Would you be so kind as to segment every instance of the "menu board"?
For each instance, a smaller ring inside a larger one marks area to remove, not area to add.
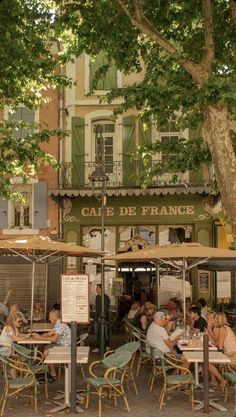
[[[82,323],[80,324],[88,323],[90,318],[89,288],[89,276],[84,274],[61,274],[61,316],[62,322],[67,322],[65,323],[73,322]]]

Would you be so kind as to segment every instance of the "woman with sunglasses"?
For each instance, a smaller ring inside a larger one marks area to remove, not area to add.
[[[0,354],[4,356],[10,356],[11,354],[11,347],[12,343],[16,342],[20,339],[29,337],[29,335],[20,333],[20,327],[22,323],[21,313],[17,312],[13,313],[8,317],[6,325],[3,329],[1,334],[0,337]]]

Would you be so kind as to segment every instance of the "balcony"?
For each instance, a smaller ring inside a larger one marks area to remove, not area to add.
[[[145,167],[142,162],[130,160],[129,162],[119,161],[114,161],[111,165],[107,164],[105,167],[106,173],[108,175],[109,179],[107,186],[108,188],[131,187],[141,187],[142,184],[141,179],[141,175],[145,169],[148,169],[159,161],[154,160],[149,163],[148,167]],[[211,183],[212,173],[212,169],[203,164],[197,172],[190,171],[185,173],[180,173],[172,174],[168,173],[158,176],[153,177],[152,182],[148,187],[176,187],[182,186],[186,187],[191,186],[191,187],[198,186],[209,186]],[[95,162],[88,162],[73,167],[71,163],[64,163],[61,177],[62,179],[61,188],[68,189],[91,188],[91,184],[89,180],[89,177],[95,168]]]

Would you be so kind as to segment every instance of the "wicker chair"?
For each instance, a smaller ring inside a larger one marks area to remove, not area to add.
[[[4,387],[1,399],[1,407],[0,416],[2,417],[3,415],[7,399],[20,395],[26,397],[30,397],[34,401],[34,405],[35,413],[38,414],[37,399],[37,392],[38,382],[35,377],[35,373],[31,370],[27,363],[17,361],[11,358],[3,357],[5,356],[0,355],[0,360],[3,366],[4,376]],[[17,376],[13,379],[8,378],[8,371],[13,369]],[[23,393],[28,390],[31,392],[28,394]]]
[[[89,405],[89,400],[90,394],[94,394],[98,396],[99,406],[99,417],[103,416],[102,415],[102,399],[106,396],[111,398],[113,395],[115,407],[117,404],[117,396],[122,396],[126,405],[127,411],[131,411],[125,394],[123,384],[127,367],[129,363],[133,356],[128,352],[122,352],[118,354],[115,353],[108,356],[100,361],[96,361],[91,364],[89,368],[89,372],[92,377],[86,378],[87,385],[86,406],[87,409]],[[91,386],[95,390],[91,392]]]

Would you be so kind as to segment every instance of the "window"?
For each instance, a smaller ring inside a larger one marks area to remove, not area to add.
[[[155,227],[153,226],[140,226],[139,229],[139,233],[142,239],[145,239],[151,246],[155,245]]]
[[[3,233],[9,233],[11,229],[13,234],[15,229],[24,231],[26,229],[33,234],[33,230],[48,228],[47,227],[47,216],[48,212],[47,205],[48,199],[47,182],[43,181],[35,182],[28,184],[22,184],[21,179],[14,179],[14,190],[22,195],[22,200],[6,200],[2,197],[0,197],[0,229],[3,229]]]
[[[170,147],[172,144],[174,148],[174,146],[179,137],[180,133],[175,125],[171,124],[173,125],[169,125],[168,129],[164,131],[161,131],[159,135],[160,135],[160,140],[163,144],[168,143],[169,143]],[[161,156],[163,165],[164,164],[169,161],[170,157],[171,156],[175,155],[174,153],[170,152],[166,153],[162,151],[162,155]]]
[[[117,88],[117,70],[116,66],[113,64],[108,67],[105,75],[101,76],[99,80],[96,85],[96,90],[110,90],[113,88]],[[102,51],[94,58],[90,58],[89,65],[89,85],[90,89],[92,88],[93,84],[94,77],[96,76],[96,72],[105,65],[107,65],[108,61],[103,52]]]
[[[11,121],[23,121],[29,123],[34,123],[35,119],[35,112],[26,107],[22,106],[23,107],[19,106],[12,114],[12,112],[8,112],[8,120]],[[15,129],[14,134],[16,138],[24,137],[28,134],[33,132],[33,130],[30,130],[22,128],[17,128],[19,129]]]
[[[103,122],[96,121],[93,125],[93,132],[95,148],[95,152],[98,152],[96,145],[96,131],[98,123],[100,126],[100,128],[99,132],[101,132],[103,139],[103,146],[105,171],[107,174],[112,173],[113,173],[114,155],[114,146],[115,128],[115,124],[109,121],[101,121]]]
[[[32,228],[32,185],[23,185],[21,186],[16,186],[15,191],[21,194],[22,200],[18,199],[10,202],[10,213],[9,211],[10,219],[10,225],[9,223],[10,228]]]

